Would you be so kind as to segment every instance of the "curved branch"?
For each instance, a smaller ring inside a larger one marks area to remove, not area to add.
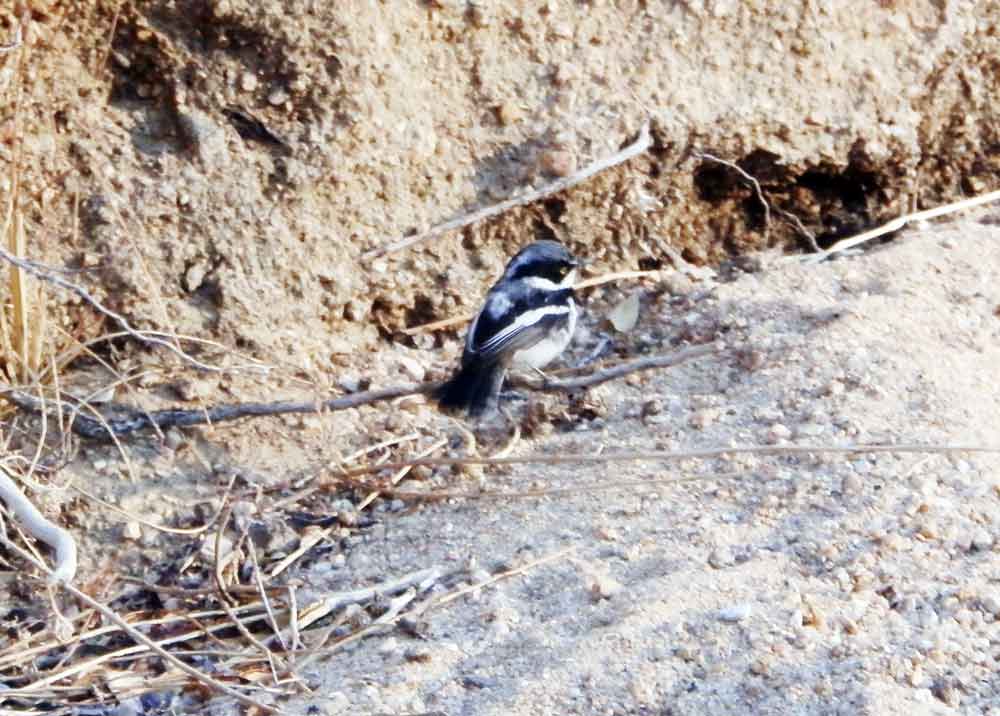
[[[4,468],[0,468],[0,497],[6,504],[8,509],[23,525],[26,531],[33,537],[49,545],[55,552],[55,567],[50,572],[50,581],[58,583],[68,584],[74,579],[77,566],[77,551],[76,544],[70,533],[47,519],[22,492]]]

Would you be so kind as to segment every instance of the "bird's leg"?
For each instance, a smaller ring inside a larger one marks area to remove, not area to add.
[[[512,400],[523,401],[528,400],[528,396],[521,392],[513,389],[506,389],[501,392],[500,397],[504,400]]]

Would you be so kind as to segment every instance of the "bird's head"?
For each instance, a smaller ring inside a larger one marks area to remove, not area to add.
[[[561,244],[548,240],[541,240],[528,245],[516,254],[507,265],[503,279],[510,280],[534,278],[546,279],[563,287],[570,287],[575,280],[576,269],[580,262]]]

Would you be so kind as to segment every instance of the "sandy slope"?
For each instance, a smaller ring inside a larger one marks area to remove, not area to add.
[[[470,582],[570,546],[574,553],[428,615],[425,641],[398,634],[367,641],[311,672],[322,686],[309,702],[327,713],[566,714],[845,714],[1000,713],[1000,458],[985,455],[745,457],[665,467],[635,464],[597,468],[523,466],[488,476],[489,489],[559,486],[685,473],[716,474],[739,471],[739,479],[512,500],[438,504],[406,513],[383,512],[381,523],[350,550],[342,570],[319,564],[306,579],[324,587],[359,586],[436,563],[451,569],[470,564]],[[646,304],[640,329],[654,333],[721,332],[729,344],[745,347],[740,357],[705,361],[599,389],[609,413],[571,433],[557,433],[518,449],[563,452],[781,443],[831,445],[861,442],[1000,443],[1000,232],[993,217],[905,234],[905,239],[860,256],[808,268],[783,259],[710,288],[678,282],[673,295]]]

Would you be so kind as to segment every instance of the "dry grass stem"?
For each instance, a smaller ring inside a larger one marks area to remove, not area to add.
[[[804,261],[809,264],[818,263],[837,253],[842,252],[879,237],[901,229],[911,222],[928,220],[938,217],[1000,200],[1000,189],[992,192],[930,209],[908,214],[892,220],[879,227],[839,241],[829,248],[817,254],[806,257]]]
[[[912,454],[931,453],[951,454],[964,453],[1000,453],[1000,446],[967,445],[873,444],[859,444],[846,446],[806,445],[721,447],[674,451],[641,451],[592,455],[551,454],[508,457],[425,458],[417,460],[387,463],[379,466],[361,467],[346,471],[343,478],[351,478],[386,469],[396,470],[408,466],[420,466],[437,467],[457,465],[569,464],[600,464],[624,462],[659,461],[667,462],[690,459],[706,459],[751,454],[756,455],[789,456],[815,454],[847,454],[870,453]]]
[[[421,452],[417,454],[418,459],[427,457],[447,444],[447,438],[442,438]],[[381,491],[375,490],[366,496],[356,507],[359,512],[367,507],[379,497]],[[392,477],[389,482],[393,487],[399,483],[410,471],[412,467],[402,467]]]
[[[631,480],[613,480],[596,483],[581,484],[563,488],[543,488],[515,491],[461,491],[439,490],[424,492],[402,491],[392,491],[386,494],[399,499],[420,502],[436,502],[446,500],[495,500],[537,498],[559,495],[587,493],[642,487],[661,487],[672,484],[740,479],[753,473],[733,472],[709,473],[701,475],[682,475]]]
[[[59,582],[60,586],[78,600],[95,609],[139,644],[155,653],[167,662],[210,690],[223,693],[246,705],[259,709],[267,713],[283,713],[280,709],[257,700],[205,673],[187,664],[130,624],[113,610],[70,584],[65,582]],[[43,563],[38,561],[28,552],[0,534],[0,541],[5,547],[47,574],[50,580],[55,580],[54,572]]]
[[[118,324],[127,335],[144,344],[161,347],[166,349],[194,367],[207,372],[227,372],[235,369],[211,365],[198,360],[178,347],[172,342],[159,337],[158,332],[136,330],[124,317],[108,308],[85,289],[61,276],[54,270],[41,264],[21,258],[0,247],[0,258],[13,266],[28,272],[37,278],[76,295],[106,317]],[[244,366],[244,369],[257,368],[260,366]]]

